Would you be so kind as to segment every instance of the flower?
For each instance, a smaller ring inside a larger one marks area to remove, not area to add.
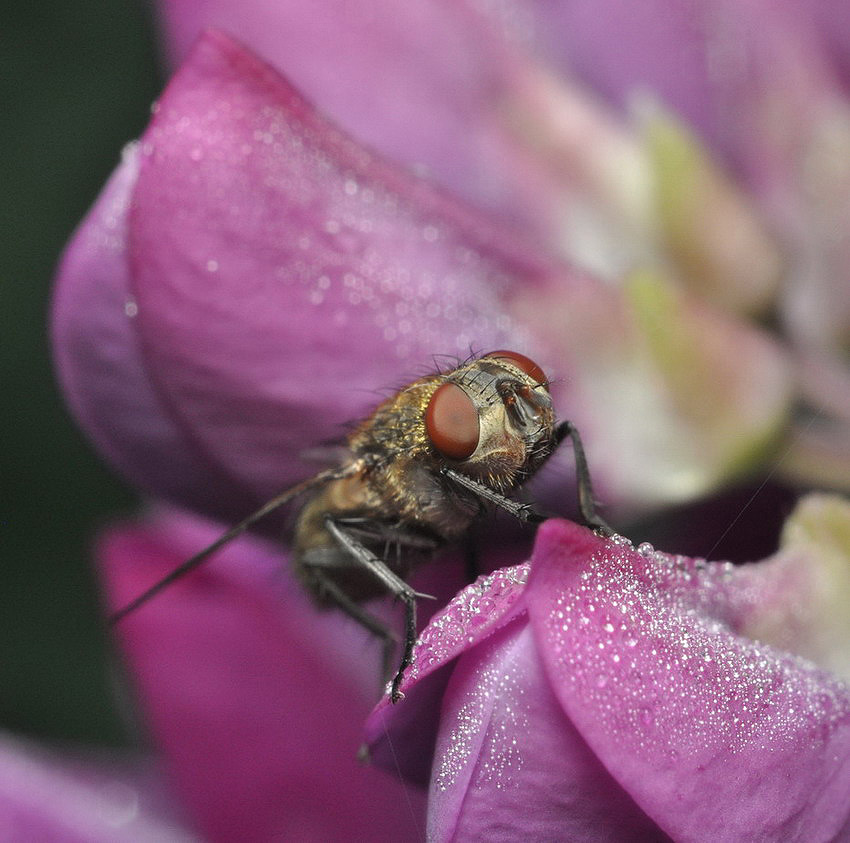
[[[307,473],[298,455],[339,434],[341,424],[369,410],[368,392],[416,372],[435,354],[467,355],[469,348],[521,347],[550,373],[556,399],[584,433],[598,486],[608,500],[636,510],[690,498],[752,467],[768,455],[790,404],[786,357],[763,332],[706,305],[651,271],[635,274],[627,288],[617,290],[554,259],[536,243],[365,150],[327,123],[275,72],[220,34],[205,35],[169,86],[139,147],[128,149],[125,161],[67,251],[60,269],[54,315],[54,339],[60,374],[76,416],[111,462],[145,490],[214,515],[232,518]],[[340,331],[357,354],[338,355]]]
[[[577,33],[590,24],[580,4],[554,4],[540,21],[530,6],[504,18],[461,2],[328,4],[322,13],[293,4],[172,3],[162,8],[172,53],[182,60],[140,141],[127,147],[121,164],[67,249],[58,274],[52,329],[57,367],[73,413],[109,462],[152,497],[231,523],[338,455],[325,444],[376,403],[373,392],[418,374],[433,356],[513,346],[535,358],[551,376],[555,404],[583,431],[599,496],[623,519],[699,498],[742,477],[770,469],[846,487],[846,379],[842,367],[841,238],[829,239],[841,209],[841,179],[800,180],[810,163],[836,162],[818,153],[817,132],[786,101],[769,73],[736,64],[718,89],[709,73],[718,45],[711,22],[741,23],[744,53],[765,42],[788,60],[788,74],[809,69],[809,30],[751,1],[740,19],[732,6],[697,8],[683,40],[676,15],[644,70],[683,87],[639,102],[629,117],[562,73],[566,39],[546,45],[564,9]],[[254,536],[233,544],[222,559],[127,619],[119,631],[154,734],[194,821],[212,838],[294,832],[317,839],[367,828],[395,838],[416,837],[423,804],[414,792],[401,818],[398,782],[359,776],[351,767],[357,723],[364,716],[377,667],[373,650],[352,645],[352,623],[314,614],[284,580],[288,554]],[[97,552],[116,608],[216,536],[216,528],[159,506],[148,520],[108,532]],[[631,98],[637,51],[578,39],[571,59],[617,105]],[[635,830],[654,827],[645,804],[598,767],[585,782],[605,783]],[[793,138],[812,154],[792,156],[768,118],[776,113],[802,128]],[[795,317],[813,289],[823,290],[834,329],[820,334],[824,313]],[[535,487],[538,498],[561,507],[564,482],[556,467]],[[488,570],[523,559],[519,545],[483,551]],[[243,39],[281,73],[221,32],[208,32],[188,51],[198,29],[213,23]],[[705,101],[720,89],[727,116],[749,119],[714,122]],[[818,87],[816,73],[803,88],[840,107],[839,86]],[[804,401],[820,415],[801,427],[791,409]],[[413,721],[403,746],[419,747],[423,721]],[[772,308],[780,314],[781,331],[759,324]],[[458,565],[435,569],[450,586]],[[706,57],[684,76],[676,63]],[[813,258],[827,244],[825,267]],[[826,133],[839,150],[843,135]],[[737,146],[719,130],[732,127]]]
[[[390,751],[411,777],[430,779],[428,839],[566,839],[787,840],[840,839],[850,831],[850,687],[837,676],[798,654],[802,651],[848,670],[845,632],[850,559],[850,504],[840,499],[815,496],[801,504],[786,526],[784,546],[772,559],[740,567],[668,554],[618,538],[604,539],[570,522],[551,520],[540,528],[531,562],[497,571],[463,590],[431,623],[422,636],[404,686],[404,705],[391,706],[386,699],[369,720],[373,752],[379,761]],[[842,600],[837,629],[835,613],[822,613],[825,602]]]
[[[795,481],[848,489],[850,386],[847,379],[848,297],[846,216],[848,124],[846,15],[835,2],[777,4],[763,0],[691,4],[655,0],[639,12],[621,0],[471,5],[434,2],[404,12],[376,1],[355,6],[331,3],[326,14],[307,14],[294,3],[271,15],[264,3],[171,3],[161,9],[173,61],[184,56],[202,27],[216,25],[244,40],[291,78],[301,90],[352,133],[397,160],[420,169],[468,201],[523,225],[551,247],[621,285],[633,270],[652,267],[711,302],[739,313],[774,311],[797,393],[816,415],[789,420],[777,412],[771,417],[786,427],[787,454],[777,470]],[[641,455],[655,452],[653,437],[614,427],[602,411],[592,413],[590,431],[604,442],[593,461],[616,475],[626,464],[640,465]],[[583,400],[602,410],[610,407],[608,361],[588,361],[579,368],[588,374]],[[672,397],[625,356],[611,355],[645,396],[650,416]],[[621,488],[616,478],[608,490],[645,501],[659,493],[654,489]],[[687,475],[702,452],[703,434],[676,474]],[[712,452],[707,462],[725,468],[708,483],[728,481],[731,465]],[[699,495],[705,488],[682,490],[671,483],[659,497]],[[333,73],[316,66],[329,44],[334,53]],[[665,420],[644,425],[675,441]],[[382,78],[388,96],[373,95],[373,78]],[[619,469],[606,465],[613,448]],[[655,467],[656,484],[666,477]]]

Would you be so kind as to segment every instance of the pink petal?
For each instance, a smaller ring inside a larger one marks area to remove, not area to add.
[[[770,336],[739,320],[732,319],[652,273],[635,274],[625,291],[602,287],[591,279],[580,279],[553,292],[532,290],[515,298],[513,310],[562,361],[577,361],[571,373],[569,396],[558,405],[586,436],[589,462],[603,501],[620,502],[639,510],[692,499],[759,464],[789,413],[793,385],[784,351]]]
[[[127,220],[129,205],[138,174],[139,158],[137,146],[128,146],[121,163],[65,251],[58,271],[52,314],[52,343],[59,377],[74,416],[100,451],[118,471],[142,488],[171,499],[232,518],[249,504],[232,499],[225,503],[214,494],[223,484],[213,464],[201,453],[191,436],[174,422],[150,384],[132,317],[137,305],[131,296],[127,248]]]
[[[118,630],[154,739],[163,753],[181,799],[206,835],[215,840],[419,839],[422,802],[419,792],[357,762],[360,726],[378,689],[378,649],[365,633],[337,612],[320,615],[280,569],[281,556],[266,543],[244,538],[228,546],[214,562],[171,587],[121,623]],[[119,606],[217,535],[214,526],[173,518],[145,527],[117,527],[102,539],[99,556],[109,579],[113,605]]]
[[[850,330],[850,307],[846,293],[850,240],[841,224],[850,210],[850,177],[846,163],[850,135],[846,86],[830,60],[833,55],[846,62],[847,49],[835,45],[845,18],[827,3],[780,3],[775,0],[736,0],[688,5],[659,0],[637,6],[621,0],[577,2],[546,4],[539,16],[539,33],[564,68],[573,67],[585,81],[623,105],[646,90],[692,124],[713,149],[734,166],[760,202],[762,212],[780,237],[789,256],[783,312],[795,338],[803,344],[842,346]]]
[[[547,683],[531,628],[519,617],[463,656],[452,674],[443,702],[429,800],[429,840],[489,840],[651,841],[667,840],[600,763],[562,709]]]
[[[840,69],[845,88],[850,88],[850,10],[844,0],[814,0],[814,2],[803,4],[805,9],[810,12],[818,25],[822,36],[826,45],[831,48],[831,56],[836,65]]]
[[[545,178],[513,139],[509,103],[515,62],[520,61],[498,31],[471,3],[460,0],[397,4],[391,0],[323,3],[321,7],[296,2],[252,0],[237,4],[223,0],[180,0],[159,4],[173,61],[180,61],[201,31],[211,26],[233,35],[280,70],[305,97],[357,138],[395,160],[429,176],[473,204],[536,229],[548,227],[552,197]]]
[[[713,147],[740,162],[744,145],[758,139],[747,132],[759,115],[743,111],[744,104],[760,97],[766,88],[783,85],[785,97],[794,97],[794,86],[827,73],[817,36],[803,3],[782,4],[771,0],[723,0],[717,3],[684,5],[671,0],[651,0],[636,7],[625,0],[559,0],[543,5],[528,5],[537,14],[537,34],[559,67],[573,73],[623,107],[636,95],[650,90],[663,104],[695,127]],[[808,64],[802,75],[790,71],[801,57]]]
[[[340,423],[364,414],[375,401],[374,389],[416,374],[435,353],[466,355],[470,348],[521,347],[534,354],[533,342],[504,311],[515,284],[542,285],[546,270],[526,253],[510,253],[510,239],[454,206],[446,198],[362,150],[319,117],[276,73],[221,35],[206,35],[168,88],[142,144],[145,154],[135,194],[130,239],[133,287],[145,360],[168,407],[230,474],[263,496],[305,475],[296,457],[305,446],[341,436]]]
[[[370,715],[365,728],[365,739],[370,748],[370,757],[375,763],[389,769],[397,765],[411,781],[426,784],[430,775],[430,762],[439,721],[440,700],[449,677],[445,668],[467,649],[492,635],[524,611],[524,603],[521,599],[528,573],[528,564],[498,569],[463,589],[440,611],[434,615],[418,641],[413,662],[407,670],[401,688],[403,694],[412,696],[402,704],[392,704],[386,695]]]
[[[655,92],[666,106],[698,128],[711,140],[716,140],[720,130],[713,124],[712,81],[708,75],[709,60],[704,18],[711,15],[711,7],[656,0],[635,4],[622,0],[554,0],[545,4],[531,3],[524,4],[536,18],[536,34],[542,49],[563,72],[576,75],[591,87],[622,107],[626,107],[633,93],[647,90]]]
[[[188,843],[195,838],[178,822],[169,818],[163,808],[159,781],[141,765],[106,754],[75,757],[67,751],[60,753],[0,733],[0,835],[9,843],[42,840],[54,843],[157,843],[164,840]]]
[[[530,839],[609,840],[666,840],[595,758],[548,688],[526,619],[524,593],[529,564],[497,570],[464,589],[432,621],[420,637],[414,661],[402,686],[407,698],[393,706],[386,697],[367,721],[366,735],[373,761],[387,769],[401,769],[411,781],[430,781],[428,838],[435,840],[464,839],[510,840],[526,834]]]
[[[846,686],[809,662],[735,635],[737,577],[731,566],[712,565],[601,540],[570,522],[550,522],[541,528],[528,590],[529,611],[549,678],[561,705],[601,761],[651,818],[676,839],[829,839],[850,829],[850,692]]]

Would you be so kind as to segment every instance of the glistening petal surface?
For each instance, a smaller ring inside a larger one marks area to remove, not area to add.
[[[444,694],[429,795],[429,840],[513,841],[518,839],[588,841],[665,841],[668,837],[651,822],[595,756],[559,704],[548,683],[531,629],[525,618],[518,618],[461,656]]]
[[[514,102],[524,62],[498,22],[491,21],[479,6],[466,0],[432,0],[426,3],[397,3],[392,0],[340,0],[308,5],[290,0],[248,0],[238,5],[224,0],[178,0],[160,5],[172,59],[182,60],[200,32],[214,26],[238,39],[281,71],[322,113],[329,115],[356,138],[392,159],[432,178],[470,203],[539,232],[554,224],[554,184],[529,156],[518,137]]]
[[[368,154],[317,115],[279,75],[222,35],[212,33],[203,38],[165,93],[142,143],[143,156],[131,222],[131,268],[141,337],[148,366],[166,403],[228,472],[267,494],[304,475],[296,460],[304,446],[341,436],[340,422],[361,416],[375,401],[375,386],[398,384],[400,375],[416,375],[435,353],[468,355],[470,347],[520,347],[533,355],[536,348],[505,312],[514,285],[540,282],[545,272],[528,254],[509,252],[511,238],[490,228],[423,183]]]
[[[139,153],[136,144],[124,150],[123,159],[65,251],[58,272],[52,312],[51,337],[59,377],[76,420],[114,467],[142,488],[168,498],[230,516],[239,512],[237,500],[225,505],[213,491],[222,484],[214,465],[201,454],[191,436],[174,422],[151,385],[138,338],[134,315],[138,306],[131,295],[127,247],[129,205],[138,175]]]
[[[641,554],[626,544],[602,540],[574,524],[552,521],[543,526],[536,546],[528,589],[529,612],[550,682],[565,711],[602,762],[649,816],[676,839],[741,840],[831,839],[850,828],[850,690],[834,676],[800,658],[744,638],[734,631],[739,604],[733,567],[657,553],[648,548]]]

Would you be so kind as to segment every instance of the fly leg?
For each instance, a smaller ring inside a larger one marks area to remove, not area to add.
[[[332,601],[340,609],[380,640],[382,647],[382,677],[389,677],[391,669],[397,636],[381,621],[375,617],[354,600],[328,576],[321,566],[310,566],[322,595]]]
[[[474,493],[478,498],[488,502],[506,511],[521,521],[529,523],[541,523],[546,517],[535,511],[531,505],[517,502],[512,500],[483,484],[445,465],[440,471],[442,475],[450,479],[458,485]]]
[[[370,550],[354,537],[329,515],[325,520],[326,529],[342,549],[349,554],[351,558],[372,574],[389,592],[403,603],[405,608],[405,631],[402,656],[399,666],[392,680],[390,697],[393,703],[397,702],[403,697],[399,689],[406,669],[412,661],[412,652],[417,638],[416,621],[416,598],[429,596],[417,593]],[[348,607],[340,603],[342,608],[362,623],[361,617],[367,614],[355,603],[359,616],[353,615]],[[369,630],[384,626],[369,615],[369,622],[364,624]],[[388,632],[385,627],[382,632],[376,633],[385,637]],[[345,601],[350,604],[354,603],[346,594]]]
[[[564,421],[558,425],[555,431],[555,443],[556,447],[568,436],[572,442],[576,466],[579,510],[585,525],[607,536],[613,535],[614,531],[596,511],[589,469],[579,433],[576,427],[570,421]],[[546,517],[527,504],[522,504],[512,500],[479,482],[446,466],[441,469],[442,474],[479,497],[508,512],[521,521],[528,523],[541,523]]]
[[[591,479],[586,457],[578,430],[572,422],[565,420],[558,424],[555,430],[555,438],[556,446],[569,437],[572,443],[576,469],[579,510],[585,525],[602,533],[607,536],[614,535],[614,531],[596,511],[596,505],[594,500]]]

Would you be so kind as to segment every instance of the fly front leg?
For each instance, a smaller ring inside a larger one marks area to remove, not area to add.
[[[579,510],[585,525],[594,529],[607,536],[614,535],[614,531],[596,511],[596,504],[594,498],[590,473],[579,432],[572,422],[565,420],[558,424],[555,430],[555,441],[558,446],[565,438],[569,437],[572,443],[575,461]]]
[[[392,680],[390,697],[393,704],[402,698],[400,687],[406,668],[410,665],[417,636],[416,621],[416,598],[430,596],[417,593],[383,561],[339,524],[333,517],[329,516],[325,520],[325,527],[340,547],[348,553],[352,559],[375,577],[393,596],[402,601],[405,608],[405,630],[401,662]],[[361,607],[345,595],[346,601],[355,606],[359,613],[366,614]],[[339,605],[354,617],[358,619],[347,607],[340,603]],[[369,615],[373,624],[379,623]]]
[[[440,471],[442,475],[448,478],[458,485],[472,492],[480,499],[488,502],[506,511],[521,521],[529,523],[540,523],[546,518],[528,504],[522,504],[507,497],[485,485],[445,465]]]
[[[589,469],[579,433],[575,426],[569,421],[564,421],[557,426],[554,435],[556,448],[567,436],[571,439],[575,458],[579,509],[583,523],[587,526],[607,536],[614,535],[614,531],[596,511]],[[479,499],[484,500],[506,511],[521,521],[534,524],[540,523],[548,517],[535,510],[532,506],[514,501],[489,487],[445,465],[440,473],[462,487],[474,493]]]

